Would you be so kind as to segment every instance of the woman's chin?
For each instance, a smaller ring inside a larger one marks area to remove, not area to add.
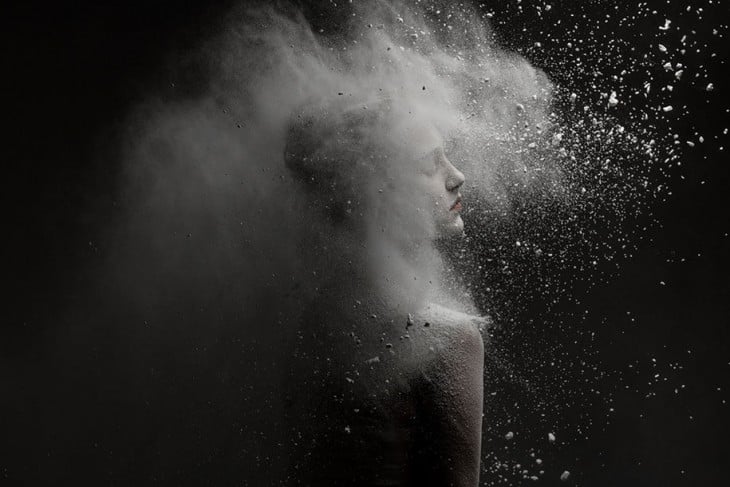
[[[457,214],[448,221],[442,223],[439,227],[439,238],[448,238],[459,237],[463,235],[464,231],[464,224],[461,215]]]

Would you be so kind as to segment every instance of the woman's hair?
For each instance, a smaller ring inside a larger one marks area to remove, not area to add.
[[[381,110],[358,108],[342,104],[331,104],[322,106],[302,108],[293,118],[288,128],[285,149],[285,163],[293,175],[305,184],[312,202],[319,206],[334,224],[352,225],[353,220],[361,220],[367,210],[368,191],[386,168],[382,162],[387,144],[386,138],[377,136],[378,124],[384,122],[385,116]]]

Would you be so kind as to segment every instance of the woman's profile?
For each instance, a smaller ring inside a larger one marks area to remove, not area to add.
[[[487,320],[455,309],[449,291],[438,283],[443,265],[433,244],[436,239],[459,238],[463,233],[461,188],[466,178],[448,159],[438,125],[414,113],[407,104],[385,99],[372,103],[324,103],[303,110],[295,116],[286,138],[285,161],[295,179],[299,180],[307,202],[302,212],[315,212],[326,224],[313,230],[312,240],[301,244],[301,256],[320,279],[303,310],[289,385],[289,433],[292,437],[289,480],[298,485],[418,485],[471,486],[478,485],[482,418],[484,350],[481,329]]]

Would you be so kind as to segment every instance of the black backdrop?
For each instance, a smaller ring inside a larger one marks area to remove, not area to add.
[[[145,414],[136,407],[144,399],[127,397],[133,389],[115,361],[115,351],[128,341],[122,335],[86,324],[87,316],[65,312],[77,304],[102,299],[101,292],[88,291],[91,277],[104,258],[105,222],[117,212],[114,190],[119,167],[109,152],[128,109],[150,93],[172,98],[194,94],[204,74],[191,62],[173,62],[207,35],[231,2],[129,1],[46,3],[30,1],[9,9],[2,47],[4,193],[8,215],[3,224],[5,295],[0,336],[1,411],[0,478],[17,485],[65,483],[84,478],[99,484],[192,483],[266,485],[266,474],[248,472],[252,465],[265,472],[267,459],[237,461],[237,453],[222,453],[216,438],[226,438],[215,414],[189,406],[181,420],[196,423],[174,434],[172,425],[160,421],[164,413]],[[682,361],[679,381],[688,387],[681,400],[645,400],[622,389],[635,378],[618,383],[614,406],[619,412],[607,427],[595,428],[590,441],[560,453],[585,485],[702,485],[722,482],[730,456],[726,447],[730,352],[728,336],[730,247],[726,192],[730,179],[730,167],[719,147],[730,140],[721,136],[684,157],[683,179],[676,173],[671,197],[653,209],[662,226],[654,228],[618,277],[591,290],[583,299],[601,331],[599,353],[608,366],[654,357],[665,362]],[[702,93],[688,92],[683,104],[697,108],[680,123],[680,131],[719,134],[728,123],[729,96],[723,82],[721,61],[710,68],[717,87],[710,104]],[[501,12],[495,28],[503,44],[523,51],[548,32],[563,29],[517,11],[515,3],[482,2]],[[561,8],[598,18],[611,2],[552,2]],[[728,25],[728,6],[721,2],[703,4],[718,25]],[[657,18],[677,18],[685,4],[656,2]],[[155,435],[168,435],[162,449],[183,444],[182,453],[155,454]],[[728,59],[728,42],[714,42],[719,61]],[[332,21],[315,6],[309,12],[316,23]],[[526,55],[552,75],[550,65],[526,50]],[[653,40],[648,34],[636,47],[647,52]],[[635,37],[615,24],[615,37]],[[173,79],[178,91],[169,90]]]

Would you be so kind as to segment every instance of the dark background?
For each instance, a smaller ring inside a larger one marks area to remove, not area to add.
[[[94,272],[105,263],[106,225],[121,210],[115,194],[120,161],[113,148],[130,108],[151,94],[170,99],[195,96],[204,84],[205,70],[186,53],[212,33],[231,2],[131,1],[47,3],[31,1],[9,9],[2,47],[4,193],[9,213],[4,225],[6,298],[0,334],[1,411],[0,478],[12,485],[47,485],[85,479],[104,485],[173,483],[266,485],[266,448],[257,452],[255,436],[231,440],[231,413],[246,401],[226,399],[226,389],[205,383],[220,363],[189,358],[180,364],[158,357],[196,343],[195,333],[171,338],[163,351],[152,346],[133,363],[118,361],[134,338],[75,309],[104,308],[105,293]],[[614,412],[608,417],[600,402],[582,413],[597,419],[588,428],[589,440],[571,442],[553,455],[549,484],[567,467],[581,485],[699,485],[723,482],[730,456],[727,446],[730,352],[728,333],[730,246],[726,193],[730,178],[728,137],[721,132],[727,126],[730,103],[722,74],[728,55],[728,40],[713,37],[708,26],[726,25],[730,17],[725,2],[700,3],[707,11],[702,22],[682,14],[686,4],[656,2],[657,20],[645,25],[608,24],[600,34],[629,39],[639,53],[651,51],[653,30],[665,17],[698,30],[718,55],[714,61],[699,53],[695,64],[705,64],[716,89],[711,98],[699,89],[682,91],[680,102],[690,108],[670,128],[689,138],[698,130],[708,141],[683,155],[683,169],[671,172],[672,195],[652,205],[651,228],[617,276],[586,290],[577,289],[582,307],[591,311],[581,326],[600,330],[596,351],[608,373],[604,389],[612,392]],[[494,28],[502,43],[524,54],[559,82],[581,84],[588,80],[562,79],[556,65],[528,48],[548,32],[560,33],[565,27],[543,21],[512,3],[483,2],[501,14]],[[586,16],[575,36],[602,42],[594,27],[614,2],[555,2],[552,9]],[[329,25],[333,17],[326,2],[307,11],[315,24]],[[163,379],[138,383],[138,376],[151,365],[162,371]],[[671,380],[651,386],[654,357]],[[156,388],[168,388],[164,399],[150,405],[145,395]],[[246,378],[230,379],[245,397]],[[277,420],[257,411],[249,416],[265,422]],[[217,347],[218,352],[237,350],[230,344]],[[672,391],[681,384],[687,385],[679,396]],[[191,390],[196,397],[179,405]],[[550,60],[562,52],[554,45]],[[235,361],[224,366],[235,371]],[[635,35],[643,27],[648,35]]]

